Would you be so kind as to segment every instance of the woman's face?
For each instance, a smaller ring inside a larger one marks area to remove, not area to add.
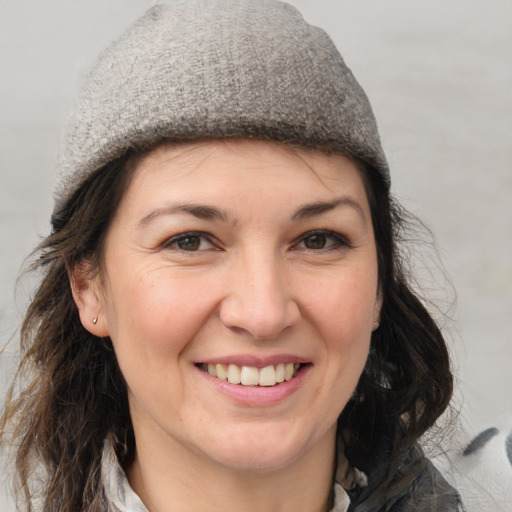
[[[82,320],[93,333],[111,337],[126,384],[138,448],[149,444],[154,451],[191,454],[238,470],[282,468],[327,446],[332,450],[337,418],[353,393],[367,358],[371,333],[376,326],[380,310],[376,250],[370,212],[362,177],[354,164],[343,156],[291,149],[273,143],[257,141],[216,141],[159,148],[140,161],[109,231],[105,249],[105,269],[100,284],[81,293],[90,297],[78,300]],[[99,316],[97,324],[90,323],[93,316]]]

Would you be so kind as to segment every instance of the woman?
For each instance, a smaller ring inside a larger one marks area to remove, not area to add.
[[[42,244],[37,264],[45,273],[22,327],[23,359],[19,369],[34,378],[6,408],[3,421],[14,425],[18,478],[30,509],[39,500],[33,483],[44,467],[40,498],[43,510],[76,511],[250,510],[359,511],[455,511],[462,507],[457,494],[425,458],[416,442],[447,407],[453,388],[446,346],[439,328],[407,283],[397,246],[405,220],[390,195],[389,172],[369,102],[325,32],[307,24],[293,7],[276,1],[191,0],[153,8],[100,56],[82,90],[63,148],[51,234]]]

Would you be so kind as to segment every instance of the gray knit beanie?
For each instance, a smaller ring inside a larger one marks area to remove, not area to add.
[[[64,139],[58,164],[58,181],[55,193],[56,212],[93,173],[131,148],[148,149],[163,139],[180,141],[207,138],[245,137],[281,141],[308,147],[336,150],[357,158],[371,166],[389,186],[389,170],[381,146],[375,119],[367,97],[325,32],[308,24],[293,6],[274,0],[180,0],[153,7],[100,55],[82,87]]]

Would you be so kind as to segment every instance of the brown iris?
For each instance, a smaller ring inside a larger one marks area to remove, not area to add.
[[[181,250],[188,251],[197,251],[199,248],[201,243],[201,239],[199,236],[191,235],[180,239],[175,243]]]
[[[309,236],[303,240],[304,246],[308,249],[321,249],[325,247],[327,240],[326,234],[314,234]]]

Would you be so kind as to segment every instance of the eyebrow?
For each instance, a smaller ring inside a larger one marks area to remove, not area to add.
[[[225,222],[230,221],[230,216],[226,212],[214,207],[205,205],[183,204],[159,208],[155,209],[139,221],[138,226],[142,227],[150,223],[157,217],[183,213],[188,214],[203,220],[219,220]],[[328,201],[319,201],[301,206],[292,216],[292,220],[301,220],[317,216],[341,206],[346,206],[355,210],[363,220],[367,220],[362,207],[357,201],[344,197]]]
[[[141,220],[138,224],[140,228],[150,223],[156,218],[160,216],[165,216],[180,213],[188,214],[200,219],[207,220],[220,220],[228,223],[229,217],[227,213],[214,207],[204,205],[184,204],[172,206],[160,208],[154,210],[143,218]]]
[[[356,201],[347,197],[341,197],[343,198],[338,198],[331,201],[320,201],[303,205],[295,213],[292,218],[293,220],[306,219],[319,215],[332,210],[340,206],[345,206],[354,209],[365,222],[366,218],[362,205]]]

